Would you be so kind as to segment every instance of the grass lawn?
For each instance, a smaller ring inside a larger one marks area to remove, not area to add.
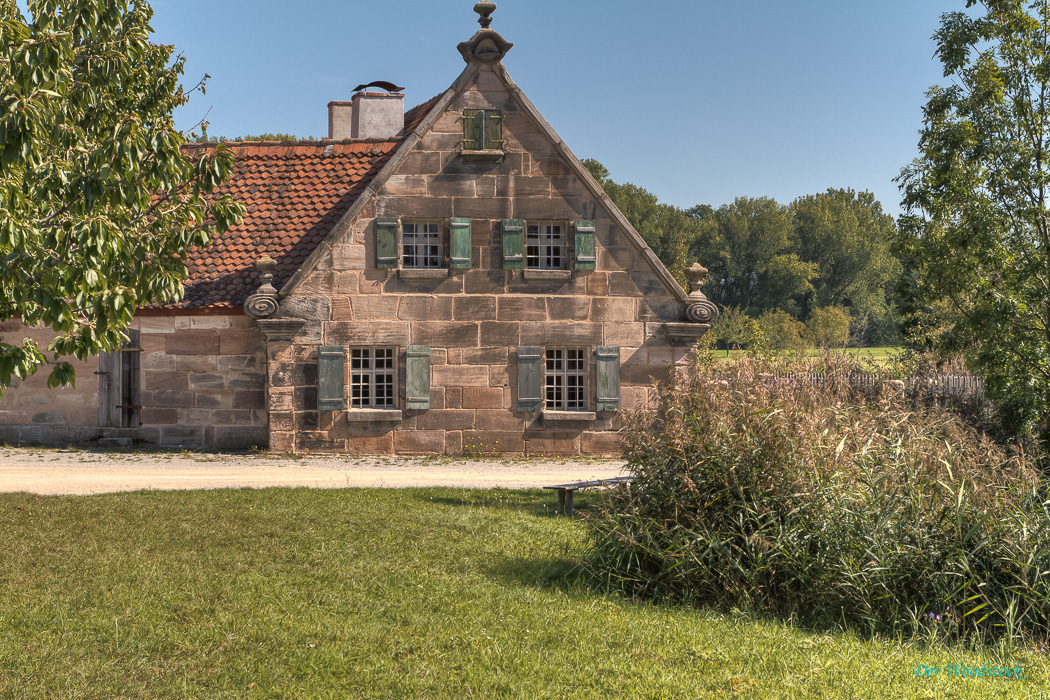
[[[536,491],[268,489],[189,492],[148,492],[86,497],[0,495],[0,697],[35,698],[273,697],[594,698],[953,698],[1050,696],[1047,657],[1021,649],[997,654],[802,631],[782,623],[738,613],[650,606],[590,593],[569,572],[584,543],[580,522],[551,517],[552,493]],[[1026,679],[915,677],[916,665],[1022,665]]]

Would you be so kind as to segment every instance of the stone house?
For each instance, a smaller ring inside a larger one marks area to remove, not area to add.
[[[77,366],[77,387],[48,390],[43,375],[33,377],[0,397],[0,440],[13,443],[134,442],[218,449],[266,447],[274,451],[455,454],[467,449],[513,453],[615,453],[621,411],[646,405],[675,366],[689,363],[697,341],[719,312],[698,292],[704,269],[693,266],[693,292],[687,295],[506,72],[502,60],[512,45],[489,27],[494,4],[485,0],[476,5],[482,29],[458,47],[467,67],[447,91],[406,112],[396,85],[362,86],[349,102],[329,103],[329,139],[314,143],[232,143],[238,166],[226,189],[248,206],[244,221],[208,247],[191,252],[185,298],[166,307],[138,310],[126,349]],[[0,333],[33,336],[46,345],[47,331],[9,326]],[[191,143],[186,154],[215,146]]]

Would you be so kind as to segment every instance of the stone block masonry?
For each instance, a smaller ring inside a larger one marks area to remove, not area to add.
[[[464,450],[521,454],[617,453],[620,413],[599,413],[583,421],[545,420],[541,411],[518,412],[518,345],[585,350],[587,414],[597,410],[597,346],[621,348],[620,396],[624,408],[640,408],[655,400],[657,383],[670,375],[678,359],[661,324],[684,321],[684,308],[615,219],[594,196],[544,130],[528,116],[491,67],[481,67],[474,82],[445,111],[346,228],[348,232],[281,305],[286,314],[305,323],[293,342],[272,344],[269,365],[270,448],[309,452],[378,452],[456,454]],[[318,411],[316,370],[319,346],[396,349],[397,411],[362,411],[349,406],[352,392],[349,360],[344,368],[344,410]],[[451,218],[470,218],[470,268],[451,268],[446,261],[441,275],[403,274],[399,267],[376,269],[376,216],[404,221],[444,220],[440,249],[446,256]],[[501,227],[504,219],[562,223],[565,263],[561,270],[504,270]],[[462,109],[502,110],[503,155],[493,160],[469,159],[462,154]],[[406,408],[406,349],[410,344],[430,347],[430,403],[427,409]],[[574,221],[594,219],[597,270],[577,269],[574,262]],[[189,388],[209,386],[221,372],[204,372]]]
[[[47,388],[45,371],[0,394],[0,440],[11,443],[55,445],[92,442],[104,437],[121,437],[145,444],[215,449],[244,449],[268,445],[265,341],[252,319],[239,313],[186,315],[144,315],[135,319],[131,328],[139,331],[138,427],[122,427],[103,424],[99,403],[106,394],[100,391],[100,382],[107,378],[99,373],[99,359],[74,363],[77,376],[76,387]],[[53,335],[46,329],[17,329],[19,337],[32,337],[44,348]]]

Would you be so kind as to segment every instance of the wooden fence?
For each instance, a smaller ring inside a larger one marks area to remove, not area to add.
[[[941,396],[983,396],[983,380],[975,376],[950,375],[933,377],[913,377],[902,380],[905,388],[910,391],[924,390],[931,394]],[[826,373],[792,372],[775,375],[774,379],[785,379],[801,382],[808,382],[817,387],[828,380]],[[873,389],[884,380],[875,374],[852,373],[847,376],[847,380],[854,386]]]

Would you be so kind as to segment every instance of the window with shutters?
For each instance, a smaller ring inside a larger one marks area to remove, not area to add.
[[[588,410],[587,385],[588,364],[587,360],[588,352],[582,348],[547,348],[545,352],[545,409],[557,411],[584,411]]]
[[[443,258],[441,242],[441,235],[442,225],[440,221],[404,221],[402,225],[402,267],[409,268],[436,269],[443,266]]]
[[[526,269],[557,270],[565,269],[566,251],[565,237],[564,232],[565,228],[563,224],[554,222],[538,222],[526,224]]]
[[[502,127],[502,114],[500,110],[489,110],[469,109],[463,111],[462,119],[463,125],[463,152],[478,151],[499,151],[503,148]]]
[[[396,386],[397,368],[397,348],[350,348],[350,408],[385,408],[392,409],[396,407],[397,390]]]

